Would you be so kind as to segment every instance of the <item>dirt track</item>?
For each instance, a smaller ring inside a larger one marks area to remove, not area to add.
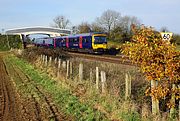
[[[18,109],[19,108],[18,103],[19,105],[18,100],[15,93],[12,85],[10,81],[10,79],[7,73],[6,68],[2,60],[2,56],[0,54],[0,121],[15,121],[22,120],[21,115],[21,114]]]
[[[12,64],[10,64],[7,68],[5,63],[3,60],[3,55],[5,54],[0,53],[0,121],[47,121],[51,120],[58,121],[71,120],[58,110],[58,109],[52,102],[51,96],[43,91],[41,88],[34,84],[33,80],[29,79],[27,75],[22,72],[19,68]],[[13,78],[19,81],[18,83],[22,86],[22,90],[16,88],[17,84],[16,86],[15,80],[13,80]],[[31,92],[25,91],[27,92],[22,91],[26,89],[30,86],[33,88],[34,92],[30,91]],[[27,96],[24,96],[24,92],[26,94],[25,95]]]

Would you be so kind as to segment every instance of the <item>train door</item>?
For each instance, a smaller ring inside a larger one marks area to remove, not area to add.
[[[84,36],[86,37],[82,37],[82,47],[85,49],[91,49],[92,47],[92,37],[90,36]]]
[[[66,47],[69,48],[69,40],[67,36],[66,41]]]
[[[62,40],[64,39],[60,38],[57,38],[55,42],[56,43],[56,47],[60,47],[58,48],[62,47],[62,43],[63,45]]]
[[[73,48],[73,39],[74,38],[70,37],[68,39],[69,48]]]
[[[82,36],[80,36],[79,39],[79,48],[82,48]]]
[[[53,38],[53,45],[55,49],[56,47],[56,40],[57,39]]]
[[[66,48],[66,38],[64,36],[61,41],[61,45],[60,43],[61,47]]]

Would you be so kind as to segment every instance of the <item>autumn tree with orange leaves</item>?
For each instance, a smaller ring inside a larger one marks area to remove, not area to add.
[[[151,82],[151,87],[150,87],[146,90],[146,94],[152,97],[152,104],[154,100],[158,103],[160,102],[158,101],[165,99],[169,99],[167,105],[168,107],[173,109],[178,107],[178,100],[180,100],[180,52],[176,50],[175,46],[169,42],[163,40],[159,32],[153,30],[152,28],[143,26],[139,27],[139,28],[133,25],[132,26],[132,30],[134,34],[132,38],[132,42],[130,42],[126,43],[123,47],[123,54],[129,56],[130,60],[138,65],[145,76],[147,81]],[[159,113],[157,112],[153,112],[153,108],[152,110],[153,113]]]

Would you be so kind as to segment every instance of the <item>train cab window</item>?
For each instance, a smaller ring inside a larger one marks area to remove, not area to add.
[[[95,36],[94,39],[94,43],[96,44],[100,44],[107,43],[106,37],[104,36]]]

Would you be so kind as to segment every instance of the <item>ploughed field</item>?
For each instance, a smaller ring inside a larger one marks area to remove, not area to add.
[[[5,53],[0,53],[0,121],[26,121],[30,120],[35,121],[39,121],[43,120],[44,121],[53,120],[57,121],[62,120],[69,120],[64,114],[59,111],[57,107],[53,104],[51,100],[51,96],[43,92],[40,87],[39,87],[35,84],[33,84],[32,80],[20,69],[17,66],[10,63],[5,62],[3,56],[4,58]],[[34,91],[28,91],[27,89],[30,84]],[[18,81],[18,85],[13,81],[13,79],[19,80]]]
[[[20,110],[19,111],[20,105],[19,107],[20,101],[19,103],[18,95],[16,93],[8,75],[5,65],[2,58],[2,53],[0,56],[0,120],[3,121],[11,121],[16,120],[14,121],[22,119]]]

